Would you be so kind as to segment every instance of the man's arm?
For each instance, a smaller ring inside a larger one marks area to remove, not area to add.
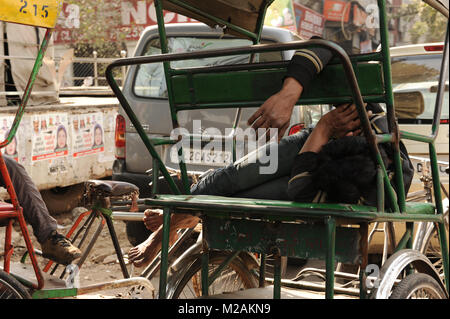
[[[248,120],[248,125],[252,125],[253,129],[257,130],[260,128],[274,128],[278,129],[278,136],[280,140],[288,128],[293,108],[303,92],[318,73],[322,71],[325,66],[332,58],[332,52],[324,48],[312,48],[310,49],[303,49],[296,51],[288,66],[287,73],[283,83],[282,89],[277,93],[270,97]]]
[[[315,184],[311,173],[317,168],[317,157],[323,146],[332,138],[340,138],[346,136],[354,136],[359,135],[361,131],[358,114],[355,104],[350,105],[342,105],[325,114],[319,121],[311,133],[301,149],[294,162],[291,172],[291,178],[288,184],[288,195],[291,200],[306,202],[313,200],[316,195],[319,197],[314,200],[320,201],[321,194]],[[370,117],[373,111],[368,111]]]
[[[349,105],[342,105],[325,114],[319,121],[300,151],[300,153],[307,152],[313,152],[318,153],[325,144],[332,138],[340,138],[346,136],[356,136],[361,132],[360,121],[355,104]],[[369,111],[369,115],[371,115],[372,111]]]
[[[278,136],[280,140],[289,125],[293,107],[300,97],[303,91],[303,87],[296,79],[289,77],[284,80],[282,89],[277,93],[273,95],[268,99],[265,102],[248,120],[248,125],[252,125],[252,128],[257,131],[260,128],[278,128]]]

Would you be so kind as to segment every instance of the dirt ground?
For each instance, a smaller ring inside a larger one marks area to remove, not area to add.
[[[119,265],[107,226],[105,225],[91,252],[80,269],[79,274],[79,286],[82,287],[94,284],[112,281],[124,278]],[[128,263],[127,257],[127,253],[132,246],[129,242],[126,235],[125,222],[117,220],[113,222],[123,254],[127,263],[127,268],[131,276],[137,276],[144,268],[136,268]],[[21,235],[19,227],[15,227],[12,237],[12,241],[14,246],[13,262],[19,262],[26,250],[25,243]],[[76,209],[70,213],[54,216],[57,220],[62,234],[66,234],[78,215],[83,209]],[[119,290],[109,290],[95,293],[79,298],[105,298],[114,297],[128,289],[121,289]],[[0,263],[3,267],[4,239],[5,227],[0,228]],[[35,249],[40,250],[40,246],[33,235],[32,228],[28,225],[28,229],[31,235],[33,243]],[[47,264],[48,260],[38,256],[41,269]],[[60,266],[54,274],[61,274],[64,267]],[[158,287],[156,278],[152,283],[154,287]],[[92,229],[96,229],[98,224],[94,224]],[[82,247],[86,247],[85,243]]]

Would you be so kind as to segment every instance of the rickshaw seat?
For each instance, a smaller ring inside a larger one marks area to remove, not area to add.
[[[133,193],[139,193],[139,188],[136,186],[130,183],[118,181],[98,180],[89,180],[86,182],[86,186],[89,190],[91,192],[100,194],[104,196],[122,196],[129,195]]]
[[[213,215],[215,211],[220,215],[224,214],[228,216],[251,218],[278,219],[294,220],[298,218],[313,219],[322,219],[327,216],[331,216],[342,219],[356,221],[367,221],[382,220],[392,218],[404,219],[409,217],[412,221],[420,216],[434,221],[435,211],[434,204],[418,202],[408,202],[406,205],[406,212],[402,213],[379,213],[376,207],[350,204],[314,203],[302,203],[290,201],[274,200],[266,200],[205,195],[157,195],[152,198],[146,199],[146,204],[154,206],[167,207],[174,209],[193,212],[198,211],[203,211]]]

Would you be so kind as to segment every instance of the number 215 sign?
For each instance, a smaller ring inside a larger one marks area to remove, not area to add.
[[[60,8],[62,7],[62,0],[0,0],[0,20],[8,22],[30,25],[47,28],[53,28],[56,24]]]

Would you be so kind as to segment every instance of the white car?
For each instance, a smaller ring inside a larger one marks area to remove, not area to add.
[[[427,43],[395,47],[391,48],[392,74],[394,97],[394,102],[400,130],[425,135],[430,135],[437,93],[437,89],[443,51],[443,43]],[[441,178],[443,182],[448,184],[448,175],[445,171],[449,161],[449,103],[448,80],[447,76],[439,129],[435,144],[440,164]],[[428,144],[409,140],[403,140],[416,167],[416,171],[420,171],[424,164],[417,158],[428,158]]]

